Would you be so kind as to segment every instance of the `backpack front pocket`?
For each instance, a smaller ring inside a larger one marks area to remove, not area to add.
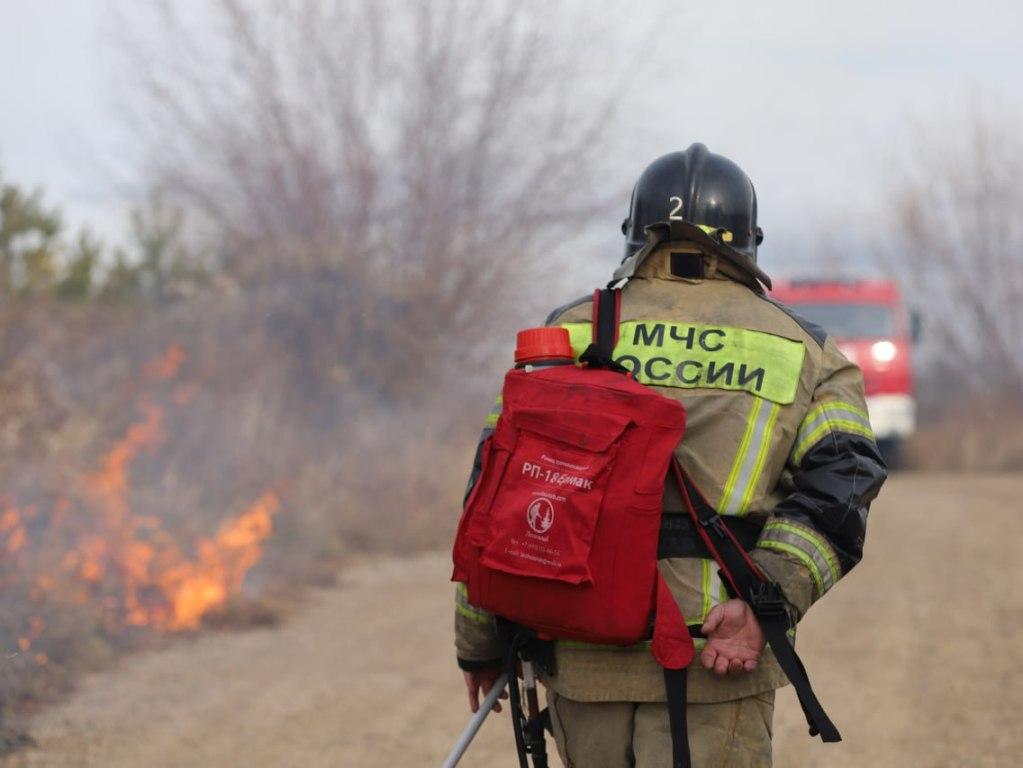
[[[629,419],[613,415],[539,409],[521,409],[511,415],[517,435],[514,449],[506,465],[503,481],[490,510],[490,541],[483,553],[482,563],[490,568],[518,575],[558,580],[572,584],[592,583],[589,556],[610,474],[621,438],[631,423]]]

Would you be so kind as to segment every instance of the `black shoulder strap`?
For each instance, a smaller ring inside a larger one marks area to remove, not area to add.
[[[672,745],[672,768],[692,768],[691,757],[688,736],[688,729],[686,708],[687,704],[687,669],[670,669],[664,668],[663,672],[669,717],[669,726]]]
[[[620,312],[621,289],[609,289],[595,290],[593,300],[593,332],[592,341],[580,357],[580,361],[592,367],[603,368],[627,373],[627,368],[613,361],[613,352],[618,340],[618,328]]]
[[[788,638],[789,622],[784,596],[778,584],[769,580],[753,562],[721,518],[705,499],[675,458],[671,464],[685,504],[701,538],[721,570],[722,579],[732,596],[742,599],[749,604],[779,664],[794,687],[808,723],[811,736],[820,735],[824,742],[836,742],[842,740],[840,734],[825,712],[813,691],[805,669]]]

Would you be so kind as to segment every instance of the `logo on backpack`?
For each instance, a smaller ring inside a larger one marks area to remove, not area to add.
[[[549,500],[541,497],[534,500],[527,508],[527,522],[530,528],[536,533],[542,535],[549,531],[553,524],[554,520],[554,511],[553,506]]]

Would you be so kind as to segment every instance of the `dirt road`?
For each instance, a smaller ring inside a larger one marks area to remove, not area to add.
[[[160,652],[126,659],[117,669],[88,678],[68,702],[45,713],[33,726],[39,748],[0,762],[2,768],[45,766],[161,767],[174,766],[318,767],[438,766],[468,716],[460,679],[452,660],[447,557],[443,554],[362,566],[348,575],[340,588],[315,595],[301,614],[280,629],[203,636]],[[864,563],[806,618],[800,632],[800,648],[819,694],[846,737],[844,743],[825,747],[807,737],[792,691],[781,691],[776,719],[776,766],[1018,766],[1023,760],[1023,557],[1023,478],[1006,476],[945,477],[906,474],[892,478],[872,514]],[[515,766],[506,713],[490,719],[463,765],[502,768]]]

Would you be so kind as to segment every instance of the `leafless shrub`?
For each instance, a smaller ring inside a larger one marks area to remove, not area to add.
[[[127,112],[147,151],[147,180],[204,220],[234,290],[229,309],[196,304],[195,311],[209,320],[227,310],[234,324],[248,317],[245,350],[262,350],[268,364],[248,369],[261,385],[233,394],[254,399],[241,409],[247,416],[225,433],[226,449],[240,466],[254,466],[250,446],[271,441],[281,473],[294,488],[317,489],[332,500],[303,511],[338,529],[349,545],[365,548],[442,541],[438,519],[453,523],[475,431],[511,346],[513,323],[535,322],[553,298],[534,287],[556,283],[567,243],[625,199],[626,186],[609,186],[602,176],[613,154],[608,144],[619,114],[620,88],[634,69],[601,54],[604,37],[596,22],[606,4],[447,0],[347,0],[294,2],[214,0],[191,18],[174,2],[155,3],[148,30],[134,26],[125,34],[129,81]],[[229,332],[223,339],[225,363],[235,357]]]
[[[268,289],[294,303],[308,302],[321,330],[348,342],[344,358],[377,385],[390,390],[396,369],[423,371],[455,349],[461,362],[480,353],[479,341],[505,317],[537,314],[535,292],[524,289],[539,276],[556,274],[558,244],[619,203],[623,191],[600,178],[608,157],[607,139],[615,123],[615,73],[601,96],[594,96],[594,78],[612,73],[598,54],[600,35],[592,6],[505,1],[479,3],[456,0],[343,0],[293,3],[214,0],[200,23],[190,22],[167,0],[156,5],[153,34],[136,34],[129,52],[133,123],[147,144],[150,180],[205,214],[222,241],[227,271],[250,289]]]
[[[917,300],[927,333],[932,377],[963,391],[980,394],[1019,389],[1023,381],[1023,230],[1023,183],[1023,145],[1016,126],[976,107],[953,124],[942,122],[939,133],[920,130],[912,166],[897,183],[892,200],[898,239],[887,260]]]
[[[1023,448],[1019,439],[1020,411],[1012,406],[1023,392],[1023,219],[1023,145],[1016,125],[975,103],[964,116],[929,130],[918,128],[912,164],[897,178],[891,201],[897,237],[887,256],[888,266],[897,274],[923,318],[924,342],[920,349],[918,383],[924,424],[909,452],[922,464],[977,468],[1019,467]]]

